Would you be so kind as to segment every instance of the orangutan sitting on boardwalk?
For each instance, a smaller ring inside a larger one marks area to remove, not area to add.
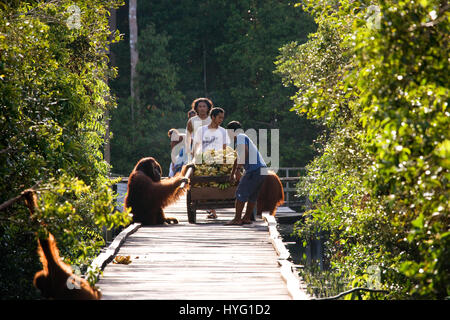
[[[161,180],[161,166],[152,156],[139,160],[128,179],[128,188],[125,200],[125,208],[130,208],[133,215],[133,222],[138,222],[144,225],[155,225],[167,223],[177,224],[178,220],[174,218],[165,217],[163,209],[177,200],[183,195],[186,189],[179,188],[180,184],[184,182],[188,183],[189,179],[183,178],[188,166],[184,166],[181,171],[171,178]]]

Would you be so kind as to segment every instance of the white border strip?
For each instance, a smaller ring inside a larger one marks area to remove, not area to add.
[[[105,252],[102,253],[94,259],[89,268],[90,269],[95,271],[96,268],[103,270],[109,262],[113,261],[112,260],[119,250],[120,247],[129,235],[133,234],[136,231],[141,227],[141,223],[134,223],[129,226],[118,234],[113,241],[108,247]]]
[[[263,217],[268,227],[269,231],[269,237],[271,242],[279,257],[278,259],[278,263],[280,267],[281,276],[286,283],[288,291],[293,300],[309,300],[312,298],[305,292],[300,289],[300,280],[298,276],[293,272],[293,264],[287,260],[290,256],[290,254],[281,239],[281,237],[277,229],[277,222],[274,216],[264,212]]]

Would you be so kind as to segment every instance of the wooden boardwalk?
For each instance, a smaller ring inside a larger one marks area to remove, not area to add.
[[[187,219],[185,197],[175,204],[166,209],[166,215],[178,217],[180,223],[176,225],[141,227],[127,238],[120,248],[118,255],[130,256],[132,262],[128,265],[108,263],[105,268],[102,277],[97,285],[102,291],[103,299],[165,299],[169,300],[192,299],[204,300],[249,299],[263,300],[298,299],[309,299],[305,292],[298,289],[298,279],[293,278],[293,274],[286,276],[286,269],[279,260],[280,256],[274,248],[269,236],[269,228],[266,222],[260,219],[251,225],[239,226],[229,226],[223,225],[234,216],[234,209],[217,209],[218,220],[206,220],[206,214],[201,211],[197,213],[197,224],[188,224]]]

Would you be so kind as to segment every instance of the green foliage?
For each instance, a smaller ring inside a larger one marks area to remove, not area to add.
[[[286,85],[293,85],[299,89],[292,98],[295,104],[290,110],[299,113],[304,113],[310,118],[320,120],[329,126],[347,122],[353,115],[348,108],[348,102],[353,96],[351,89],[345,88],[343,81],[343,76],[349,63],[349,57],[345,53],[347,49],[342,44],[342,36],[349,27],[347,22],[338,24],[334,21],[324,21],[319,25],[316,33],[310,34],[310,40],[304,44],[299,44],[295,41],[279,49],[281,54],[276,62],[278,73],[284,76],[283,80]],[[314,66],[306,69],[305,65]]]
[[[105,245],[104,240],[101,236],[102,227],[110,229],[116,226],[127,226],[131,221],[130,214],[114,210],[114,197],[111,184],[118,183],[113,181],[104,184],[95,189],[91,186],[86,185],[82,180],[63,175],[57,180],[50,179],[41,189],[37,211],[30,219],[39,223],[40,227],[36,232],[41,233],[49,231],[58,239],[60,250],[65,259],[66,263],[77,266],[85,273],[93,258],[99,254],[99,249]]]
[[[450,294],[449,281],[449,172],[448,151],[450,127],[448,109],[448,9],[439,1],[402,2],[380,1],[375,3],[342,1],[305,1],[305,7],[315,15],[318,30],[304,46],[292,43],[284,47],[278,62],[278,70],[284,77],[285,82],[294,84],[298,89],[293,110],[305,113],[311,118],[319,119],[328,126],[328,131],[321,141],[321,155],[308,166],[308,175],[299,185],[299,192],[309,195],[314,204],[304,224],[296,226],[300,237],[307,237],[320,230],[328,233],[326,257],[335,271],[344,275],[352,287],[367,285],[370,266],[376,265],[381,270],[379,287],[390,291],[390,298],[445,298]],[[372,3],[378,6],[381,16],[369,10]]]
[[[165,33],[159,34],[156,33],[154,25],[150,24],[145,29],[141,31],[138,44],[138,49],[140,58],[137,66],[139,93],[139,99],[168,111],[173,110],[185,111],[181,92],[174,90],[178,81],[177,76],[177,69],[170,61],[168,53],[168,48],[169,38]]]
[[[0,289],[2,298],[28,298],[36,296],[32,288],[32,276],[41,266],[35,253],[36,245],[34,233],[42,231],[37,222],[45,223],[47,229],[55,235],[62,255],[66,262],[84,270],[104,243],[100,234],[102,226],[125,225],[130,220],[126,213],[113,213],[113,195],[107,177],[109,168],[102,155],[105,131],[104,112],[115,105],[109,93],[107,80],[116,73],[108,67],[107,47],[109,43],[108,8],[119,5],[119,1],[78,1],[80,25],[72,28],[67,23],[73,14],[67,10],[73,1],[18,3],[7,5],[0,13],[0,125],[2,133],[0,140],[0,203],[12,198],[25,189],[36,185],[39,192],[39,208],[33,220],[21,201],[2,212],[0,223],[0,240],[3,257],[9,257],[0,263],[1,277]]]
[[[304,117],[289,112],[290,101],[288,97],[294,93],[293,88],[284,86],[279,75],[274,72],[276,67],[274,61],[278,54],[278,48],[286,43],[294,40],[303,44],[307,39],[307,35],[316,28],[310,16],[287,1],[241,1],[237,4],[230,6],[230,12],[225,21],[224,42],[215,48],[216,53],[220,68],[218,73],[219,79],[216,91],[217,99],[223,105],[228,113],[227,119],[240,121],[245,128],[280,129],[280,166],[303,166],[311,159],[314,153],[310,146],[320,128]]]
[[[399,264],[399,270],[411,281],[404,287],[413,297],[444,298],[450,294],[449,261],[450,257],[448,231],[450,206],[449,177],[448,155],[444,150],[450,139],[450,115],[447,109],[448,101],[448,34],[449,28],[448,11],[440,1],[401,2],[394,4],[389,1],[380,1],[379,5],[383,16],[379,29],[358,27],[360,20],[355,20],[355,41],[356,67],[360,72],[351,74],[352,81],[358,85],[362,93],[359,100],[364,112],[361,117],[365,130],[368,150],[374,155],[375,164],[369,172],[368,185],[392,220],[392,233],[403,237],[399,239],[408,250],[399,252],[404,255]],[[370,85],[362,79],[371,79]]]
[[[158,114],[158,125],[163,133],[151,132],[144,123],[132,124],[146,133],[136,134],[136,139],[143,137],[146,143],[134,145],[128,132],[130,127],[125,125],[130,118],[129,85],[130,69],[129,71],[127,7],[118,11],[118,29],[125,33],[125,42],[113,46],[119,68],[119,77],[112,82],[112,87],[118,98],[118,112],[112,116],[114,137],[112,152],[113,172],[128,175],[137,161],[135,154],[152,155],[162,163],[164,172],[168,171],[170,143],[164,136],[169,128],[185,128],[187,119],[186,115],[192,101],[197,97],[209,96],[215,104],[226,109],[225,124],[232,120],[239,120],[245,128],[280,129],[280,166],[304,166],[313,156],[314,152],[310,145],[320,128],[304,117],[289,112],[290,104],[289,98],[294,92],[294,88],[283,86],[280,76],[274,73],[275,68],[274,61],[278,54],[278,48],[287,42],[296,40],[300,43],[307,41],[307,34],[316,28],[311,17],[288,1],[229,1],[217,0],[209,1],[187,0],[179,2],[157,1],[138,1],[137,16],[139,28],[139,42],[145,43],[139,48],[140,70],[145,73],[139,82],[144,87],[150,86],[153,97],[142,103],[144,108],[155,105],[162,112]],[[178,92],[183,93],[181,109],[166,106],[180,99]],[[155,100],[156,95],[168,102],[158,104]],[[160,148],[155,135],[164,142]],[[146,113],[145,118],[156,119]],[[174,112],[168,116],[167,108]]]
[[[185,128],[187,120],[186,112],[184,111],[183,96],[176,88],[178,80],[177,67],[169,60],[168,44],[170,37],[163,33],[157,34],[153,25],[151,24],[140,32],[138,45],[139,59],[137,66],[137,89],[140,97],[133,103],[134,122],[131,118],[131,99],[120,98],[119,106],[112,114],[112,129],[114,133],[111,149],[113,172],[120,173],[126,176],[131,172],[138,160],[143,157],[152,156],[162,165],[164,175],[168,175],[170,161],[170,140],[167,133],[172,128]]]

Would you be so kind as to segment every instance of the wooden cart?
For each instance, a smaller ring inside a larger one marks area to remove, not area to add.
[[[234,208],[235,204],[235,193],[237,186],[232,186],[223,190],[215,187],[194,187],[195,184],[200,183],[206,183],[213,182],[220,183],[229,182],[229,176],[195,176],[192,171],[185,176],[190,177],[190,182],[191,188],[187,191],[187,195],[186,199],[187,203],[188,219],[189,223],[196,223],[196,213],[197,209],[205,209],[228,208]]]

